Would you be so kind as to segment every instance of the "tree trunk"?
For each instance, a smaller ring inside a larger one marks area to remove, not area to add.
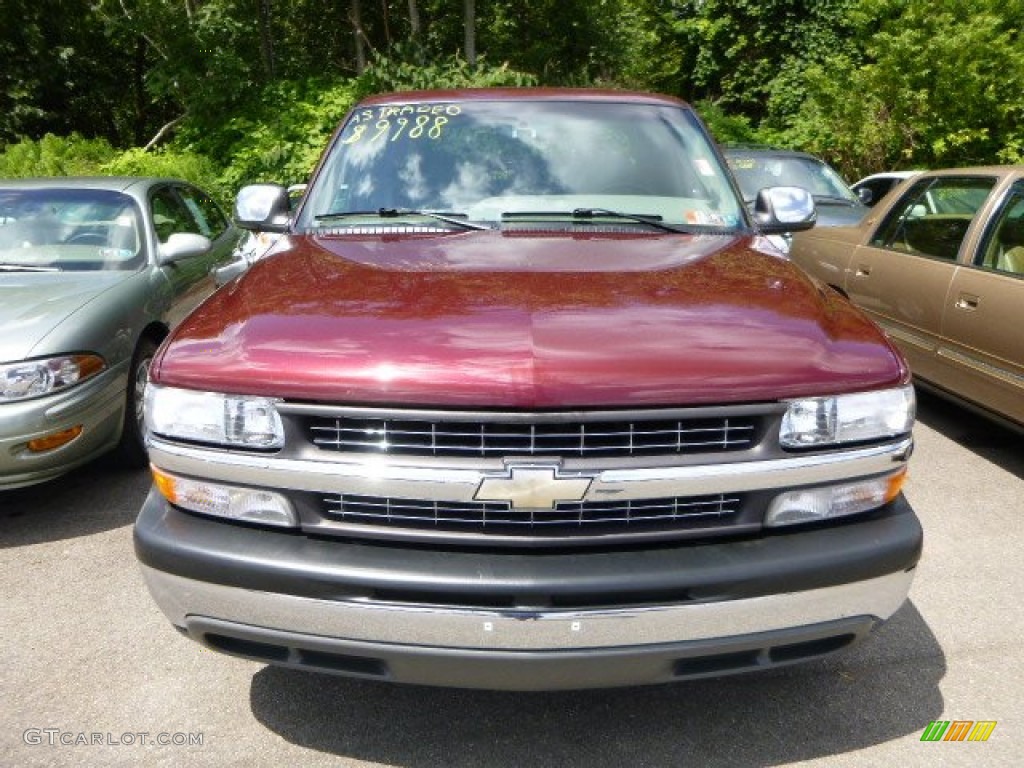
[[[133,122],[134,146],[142,144],[145,140],[145,133],[147,121],[147,109],[148,101],[146,97],[145,82],[145,74],[147,70],[147,42],[141,35],[136,38],[134,67],[132,82],[134,118]]]
[[[467,62],[474,67],[476,63],[475,15],[475,0],[465,0],[464,5],[465,10],[464,15],[465,39],[465,54]]]
[[[414,42],[418,42],[421,32],[421,25],[418,8],[417,0],[409,0],[408,4],[409,8],[409,17],[411,38]]]
[[[144,152],[148,151],[161,142],[165,136],[187,117],[188,113],[187,111],[163,126],[158,131],[143,148]]]
[[[272,0],[260,0],[259,11],[259,23],[261,52],[266,73],[270,80],[275,79],[275,62],[272,32]]]
[[[385,46],[386,49],[390,49],[392,42],[390,30],[389,9],[389,4],[388,0],[381,0],[381,8]]]
[[[356,61],[356,68],[357,74],[361,74],[366,68],[367,62],[365,46],[364,42],[365,36],[361,26],[361,0],[352,0],[350,4],[350,20],[352,27]]]

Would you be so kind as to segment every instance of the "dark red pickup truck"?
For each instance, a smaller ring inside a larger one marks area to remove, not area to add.
[[[358,104],[334,136],[294,212],[283,187],[262,184],[241,190],[235,212],[243,227],[283,232],[272,252],[202,305],[163,345],[152,366],[145,410],[155,482],[135,527],[136,550],[152,595],[176,627],[210,648],[271,663],[382,680],[487,688],[548,689],[652,683],[760,669],[815,658],[853,644],[904,603],[921,549],[922,529],[900,490],[911,450],[914,400],[907,367],[897,351],[860,311],[788,262],[763,236],[810,227],[815,213],[808,193],[796,188],[764,189],[748,212],[707,130],[688,106],[672,98],[617,92],[550,90],[399,93]]]

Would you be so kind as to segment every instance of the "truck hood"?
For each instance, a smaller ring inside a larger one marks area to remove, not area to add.
[[[909,376],[899,356],[871,321],[836,294],[820,286],[758,238],[678,235],[473,232],[422,236],[288,236],[277,254],[258,262],[249,273],[217,294],[179,327],[153,368],[154,380],[164,385],[337,403],[510,408],[628,407],[761,401],[896,385]]]
[[[0,272],[0,328],[4,329],[0,337],[0,362],[18,361],[32,356],[34,348],[59,325],[88,303],[134,274],[130,272],[93,271],[89,272],[37,273],[27,272]]]

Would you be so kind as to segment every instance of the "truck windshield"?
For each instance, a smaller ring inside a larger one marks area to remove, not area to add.
[[[360,213],[370,216],[383,212],[393,221],[396,212],[430,212],[495,226],[502,221],[524,221],[533,212],[549,226],[560,219],[571,222],[578,211],[603,211],[602,224],[613,211],[690,230],[726,232],[744,224],[741,206],[717,155],[692,112],[682,107],[627,103],[505,100],[397,103],[358,109],[350,116],[307,195],[297,227],[307,230],[353,225]],[[623,217],[624,225],[643,226],[643,221]]]

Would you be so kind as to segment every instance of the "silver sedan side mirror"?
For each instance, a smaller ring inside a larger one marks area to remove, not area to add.
[[[158,253],[158,263],[163,265],[202,255],[210,251],[212,247],[211,239],[202,235],[191,233],[175,233],[170,235],[166,243],[160,243]]]

